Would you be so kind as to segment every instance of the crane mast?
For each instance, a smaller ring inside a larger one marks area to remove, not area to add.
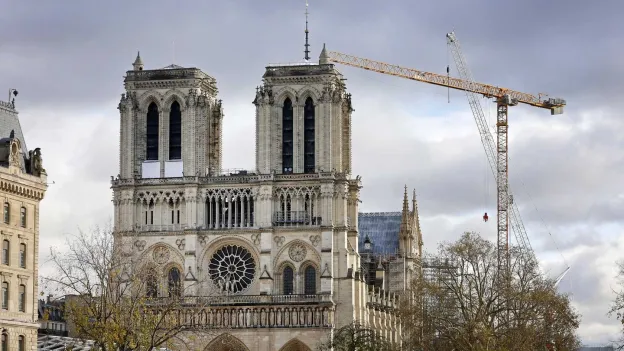
[[[501,134],[501,129],[499,123],[499,117],[500,109],[497,102],[497,126],[498,148],[496,147],[481,105],[479,96],[471,90],[465,90],[466,95],[478,128],[486,155],[497,184],[497,207],[498,211],[497,222],[497,231],[498,249],[505,249],[504,253],[499,251],[499,265],[502,254],[506,254],[509,241],[509,226],[513,231],[517,241],[522,250],[525,259],[534,260],[536,259],[518,209],[513,200],[508,181],[508,166],[501,169],[500,165],[508,165],[507,151],[503,154],[496,150],[507,149],[507,145],[501,145],[501,142],[507,143],[507,131]],[[446,35],[448,45],[452,54],[460,77],[471,84],[475,84],[473,77],[455,34],[451,32]],[[499,157],[506,157],[503,162]]]
[[[463,91],[495,99],[497,104],[497,147],[493,147],[494,143],[488,129],[485,118],[476,118],[489,162],[496,166],[497,192],[498,211],[497,216],[497,229],[498,233],[497,242],[499,271],[508,272],[509,264],[508,260],[510,216],[509,211],[511,199],[508,187],[508,108],[520,103],[550,110],[552,115],[563,113],[563,108],[566,104],[565,100],[556,98],[542,99],[540,95],[534,95],[486,84],[474,82],[470,79],[461,79],[380,62],[328,50],[327,54],[329,61],[376,72]],[[518,232],[524,229],[518,212],[514,213],[512,205],[511,217],[513,221],[513,228]],[[476,104],[471,103],[471,108],[477,117],[482,110],[477,99]],[[525,245],[523,238],[520,239],[521,245]],[[463,66],[467,67],[462,57]]]

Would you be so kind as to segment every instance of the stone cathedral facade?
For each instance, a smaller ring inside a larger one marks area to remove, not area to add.
[[[125,91],[120,102],[120,172],[112,181],[116,237],[136,263],[154,271],[155,278],[146,283],[145,295],[164,298],[177,294],[190,303],[199,296],[211,303],[185,316],[191,323],[217,325],[223,328],[223,334],[207,333],[205,338],[193,338],[197,350],[311,350],[335,328],[357,321],[374,328],[381,334],[393,340],[400,340],[401,326],[395,315],[399,292],[368,285],[360,269],[358,222],[361,180],[351,175],[351,133],[352,103],[341,74],[329,61],[323,49],[318,62],[268,66],[252,103],[256,106],[256,169],[252,171],[226,171],[221,168],[223,107],[218,95],[216,80],[199,69],[172,65],[162,69],[146,70],[139,55],[125,78]],[[418,245],[405,249],[404,272],[414,271]],[[419,238],[418,234],[405,231],[402,235]],[[173,287],[183,284],[182,292]]]

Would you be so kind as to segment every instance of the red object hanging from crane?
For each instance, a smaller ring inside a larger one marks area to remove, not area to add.
[[[485,212],[485,215],[484,213],[483,218],[484,222],[487,222],[489,218],[487,212]]]

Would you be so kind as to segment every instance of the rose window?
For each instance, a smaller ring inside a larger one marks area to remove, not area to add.
[[[215,252],[212,256],[209,262],[209,274],[211,279],[220,290],[226,293],[238,293],[247,289],[253,281],[255,274],[256,263],[248,250],[238,245],[226,245]]]

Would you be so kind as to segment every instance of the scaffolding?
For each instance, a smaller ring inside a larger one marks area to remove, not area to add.
[[[381,253],[365,252],[361,253],[360,266],[364,281],[369,285],[381,286],[383,284],[385,290],[391,293],[400,293],[410,289],[411,280],[413,279],[409,272],[409,263],[413,261],[417,270],[418,268],[418,259],[404,255],[397,250],[393,253]],[[377,280],[376,274],[380,267],[383,268],[384,276],[383,283]]]
[[[439,331],[438,328],[439,324],[436,320],[447,320],[457,314],[459,310],[456,305],[456,301],[452,295],[450,290],[445,289],[456,276],[457,271],[457,267],[447,259],[431,256],[427,256],[422,258],[421,262],[423,283],[431,287],[439,288],[440,293],[435,296],[421,292],[420,301],[422,301],[421,332],[421,337],[425,335],[437,335]]]

